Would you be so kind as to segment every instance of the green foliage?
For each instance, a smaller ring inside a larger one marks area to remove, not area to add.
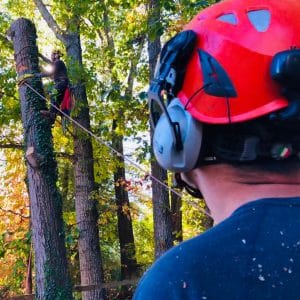
[[[27,265],[27,261],[29,254],[31,243],[30,236],[26,233],[16,231],[15,233],[3,232],[0,237],[0,257],[0,262],[2,266],[2,275],[0,279],[0,287],[7,286],[7,290],[12,291],[16,291],[20,293],[22,290],[21,288],[25,278]],[[1,262],[14,262],[10,270],[8,270]]]
[[[12,18],[8,13],[1,11],[0,14],[0,22],[1,26],[0,27],[0,31],[2,36],[5,37],[6,34],[5,34],[11,23],[12,22]],[[5,48],[9,48],[9,46],[5,44],[7,43],[2,41],[4,40],[1,37],[0,41],[1,45],[7,47]]]
[[[8,123],[12,120],[16,120],[19,119],[20,113],[20,107],[17,94],[16,85],[16,74],[14,66],[13,54],[12,45],[10,41],[6,38],[6,32],[12,20],[8,14],[0,12],[0,47],[1,51],[0,62],[0,126]]]
[[[72,283],[77,285],[80,280],[79,259],[78,254],[78,249],[77,249],[79,234],[78,230],[76,226],[76,216],[74,211],[67,211],[69,212],[64,212],[63,216],[65,227],[65,239],[67,251],[67,255],[69,263],[69,267],[71,276]]]
[[[141,266],[143,270],[144,270],[152,264],[153,260],[154,250],[153,252],[154,247],[153,232],[153,220],[151,212],[150,213],[150,209],[143,218],[135,219],[133,223],[134,228],[135,238],[137,260]]]
[[[88,74],[86,74],[85,69],[76,61],[74,61],[74,59],[67,58],[66,61],[66,63],[68,71],[68,75],[70,80],[72,84],[76,85],[76,84],[80,83],[82,84],[86,82],[88,77]]]
[[[205,207],[204,201],[200,199],[193,199],[189,196],[187,194],[185,198],[183,201],[182,209],[183,225],[183,234],[184,240],[188,239],[200,234],[206,230],[207,229],[206,227],[207,217],[203,212],[203,211]],[[186,201],[184,200],[186,199],[188,200]]]

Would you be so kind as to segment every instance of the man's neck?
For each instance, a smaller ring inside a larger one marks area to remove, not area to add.
[[[215,224],[219,223],[231,215],[238,207],[255,200],[265,198],[279,198],[300,196],[300,174],[291,178],[289,176],[277,175],[269,175],[261,177],[260,174],[249,174],[249,176],[240,176],[233,167],[225,165],[216,165],[214,166],[209,166],[197,169],[193,176],[193,180],[201,191],[210,210]]]

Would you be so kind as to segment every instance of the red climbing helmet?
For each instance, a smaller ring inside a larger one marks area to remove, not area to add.
[[[300,0],[225,0],[204,10],[194,17],[184,30],[193,30],[197,34],[196,45],[187,66],[182,86],[176,95],[192,116],[202,122],[214,124],[225,124],[246,121],[279,110],[288,106],[288,100],[281,94],[282,90],[278,83],[270,76],[270,68],[272,59],[277,53],[294,48],[300,47]],[[216,87],[211,83],[215,80],[224,83]]]

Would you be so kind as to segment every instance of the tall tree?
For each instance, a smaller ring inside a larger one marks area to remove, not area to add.
[[[67,265],[66,252],[64,242],[64,235],[62,215],[62,204],[61,197],[56,186],[57,174],[56,163],[53,152],[51,129],[49,122],[40,115],[39,111],[46,108],[46,103],[27,86],[22,84],[19,89],[21,104],[22,121],[24,129],[25,146],[27,158],[27,176],[30,199],[31,216],[33,239],[35,254],[36,286],[36,299],[72,299],[72,293],[70,280]],[[38,50],[36,44],[36,33],[35,26],[29,20],[21,18],[14,22],[10,27],[9,34],[14,44],[14,48],[17,72],[19,76],[29,73],[39,73],[38,58]],[[43,95],[43,91],[40,79],[33,78],[28,80],[31,86]]]
[[[85,285],[94,284],[101,284],[103,277],[102,265],[100,249],[99,232],[97,225],[98,215],[95,198],[93,196],[95,188],[92,144],[89,136],[83,134],[80,128],[74,126],[74,151],[75,201],[77,224],[79,232],[79,255],[81,279],[81,284]],[[70,17],[65,19],[66,29],[62,30],[47,8],[41,0],[33,0],[45,20],[54,33],[57,39],[60,40],[65,47],[69,61],[69,73],[72,75],[74,92],[77,104],[77,110],[73,119],[90,131],[90,120],[86,89],[82,76],[83,72],[81,43],[80,38],[80,8],[84,8],[77,2],[72,4],[73,11],[70,11]],[[83,292],[83,300],[94,300],[103,299],[103,290]]]
[[[113,133],[112,138],[112,146],[123,156],[117,157],[118,163],[117,161],[118,166],[114,172],[115,194],[117,207],[118,225],[118,230],[120,245],[121,275],[121,279],[128,279],[136,275],[137,269],[137,263],[135,253],[135,248],[133,230],[130,209],[129,199],[125,184],[123,184],[126,180],[124,158],[124,149],[123,144],[124,134],[119,132],[118,133],[118,128],[124,128],[125,122],[123,117],[124,113],[124,107],[118,107],[115,115],[118,117],[113,120],[112,129]],[[110,21],[106,4],[103,4],[103,18],[104,30],[107,46],[111,54],[108,62],[109,66],[112,71],[112,80],[115,85],[121,86],[121,85],[116,74],[113,70],[115,69],[116,49],[113,37],[113,33],[111,32]],[[132,97],[132,84],[130,81],[125,93],[128,98]],[[129,80],[132,80],[133,75],[133,71],[130,69]],[[118,98],[121,97],[119,89],[118,94]],[[123,291],[123,295],[124,297],[127,291]]]
[[[171,211],[170,207],[169,194],[167,189],[155,181],[152,181],[152,195],[153,207],[154,227],[155,249],[155,257],[157,258],[163,254],[167,250],[173,246],[172,230]],[[149,58],[150,82],[154,77],[155,68],[161,48],[160,35],[161,30],[160,15],[160,1],[156,0],[149,0],[148,7],[149,11],[148,28],[148,54]],[[159,166],[152,152],[151,167],[152,175],[163,182],[167,182],[167,172]],[[151,128],[150,136],[152,141],[153,132]]]
[[[102,87],[102,94],[106,94],[102,99],[103,102],[98,104],[98,111],[106,111],[105,120],[101,119],[101,123],[103,127],[109,124],[109,133],[107,137],[111,142],[112,146],[121,154],[115,161],[117,166],[113,168],[114,172],[115,196],[118,208],[118,225],[120,242],[121,260],[121,278],[130,278],[136,271],[136,265],[134,241],[129,201],[125,176],[126,173],[124,161],[124,141],[128,135],[132,135],[135,129],[140,122],[138,110],[142,103],[138,103],[134,87],[136,81],[138,64],[139,64],[144,43],[144,27],[136,25],[135,21],[143,22],[145,18],[139,10],[140,6],[138,1],[130,3],[126,1],[120,1],[117,6],[114,2],[100,1],[93,5],[93,9],[96,13],[89,14],[87,24],[93,24],[88,27],[90,33],[93,29],[99,38],[96,44],[100,46],[100,51],[103,55],[101,60],[94,58],[99,67],[108,71],[101,75]],[[128,27],[129,22],[131,31]]]

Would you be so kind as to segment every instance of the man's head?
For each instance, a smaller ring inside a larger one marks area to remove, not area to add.
[[[53,50],[51,54],[51,59],[53,62],[60,59],[62,55],[62,53],[58,50]]]
[[[164,168],[177,172],[188,172],[199,166],[214,164],[229,164],[235,166],[274,166],[274,170],[287,161],[297,161],[300,151],[299,129],[300,111],[300,88],[298,84],[300,77],[300,3],[295,0],[289,0],[285,2],[274,0],[225,0],[202,11],[186,26],[184,30],[168,42],[163,48],[155,80],[150,84],[149,95],[151,116],[154,127],[153,147],[157,160]]]

